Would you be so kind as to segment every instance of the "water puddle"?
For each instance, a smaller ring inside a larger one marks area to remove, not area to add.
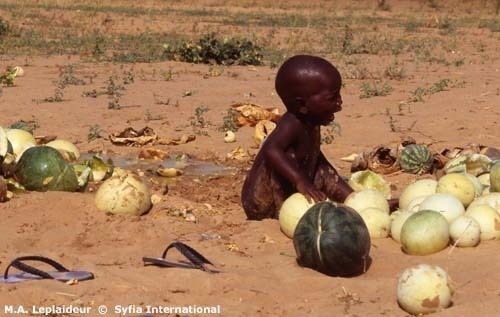
[[[171,155],[166,159],[162,161],[156,160],[145,160],[130,156],[108,156],[103,154],[99,154],[99,157],[105,161],[109,159],[113,161],[114,166],[133,171],[140,171],[144,172],[149,171],[153,173],[160,167],[169,168],[175,168],[183,171],[186,176],[202,177],[205,176],[224,176],[233,175],[237,170],[236,168],[217,164],[212,162],[197,160],[184,155]],[[93,154],[82,155],[82,159],[92,158]]]

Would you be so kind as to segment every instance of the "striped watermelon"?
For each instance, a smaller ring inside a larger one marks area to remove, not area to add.
[[[42,192],[50,190],[55,191],[66,191],[73,192],[78,189],[78,180],[74,170],[70,164],[64,160],[63,156],[54,148],[46,146],[36,146],[28,149],[23,153],[15,168],[15,178],[28,190],[38,191]]]
[[[413,174],[422,174],[427,173],[431,170],[433,162],[433,156],[430,150],[426,146],[414,144],[406,146],[401,152],[400,157],[400,163],[401,169],[405,172]]]
[[[337,276],[354,276],[364,273],[368,268],[370,261],[369,253],[371,242],[368,229],[360,215],[353,209],[343,204],[326,201],[315,204],[305,213],[299,221],[294,232],[293,241],[297,256],[298,265],[311,268],[328,275]]]

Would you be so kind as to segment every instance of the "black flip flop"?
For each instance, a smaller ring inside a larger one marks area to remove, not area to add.
[[[177,241],[170,244],[164,251],[161,258],[157,258],[143,257],[144,265],[154,265],[162,267],[176,267],[192,269],[199,269],[209,273],[219,273],[220,271],[211,269],[206,266],[206,264],[214,265],[198,252],[192,248],[181,242]],[[175,262],[167,261],[166,258],[167,253],[171,248],[175,248],[191,262]]]
[[[67,282],[72,280],[81,281],[89,280],[95,278],[92,273],[84,271],[71,271],[69,270],[59,263],[51,259],[40,256],[26,256],[22,257],[19,257],[13,260],[7,267],[2,278],[0,276],[0,283],[15,283],[29,280],[52,279],[63,282]],[[36,261],[48,264],[57,270],[55,271],[43,271],[23,262],[26,261]],[[20,273],[9,274],[9,268],[13,267],[21,271]]]

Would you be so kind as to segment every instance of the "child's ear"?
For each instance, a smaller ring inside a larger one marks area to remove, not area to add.
[[[295,99],[296,103],[296,108],[298,113],[303,114],[307,114],[308,112],[308,108],[306,107],[304,99],[300,97],[296,97]]]

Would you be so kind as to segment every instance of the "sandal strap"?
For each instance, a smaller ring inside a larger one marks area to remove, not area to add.
[[[175,248],[191,262],[193,268],[197,268],[212,273],[217,272],[206,267],[205,264],[209,264],[214,265],[212,263],[197,251],[191,247],[179,241],[176,241],[167,246],[162,255],[162,258],[165,259],[168,251],[172,248]],[[184,264],[182,267],[186,267]]]
[[[4,279],[7,279],[10,267],[13,267],[23,272],[39,276],[43,278],[50,279],[54,278],[48,273],[22,262],[25,261],[36,261],[45,263],[50,265],[60,272],[68,272],[69,270],[59,263],[51,259],[45,257],[39,256],[22,256],[24,257],[19,257],[13,260],[7,267],[4,273]]]
[[[168,250],[174,247],[183,255],[190,261],[195,265],[199,266],[205,264],[213,264],[207,259],[197,251],[195,250],[191,247],[179,241],[178,241],[171,243],[165,250],[162,255],[162,258],[166,258],[166,257]]]
[[[196,266],[191,263],[178,262],[174,262],[168,261],[164,259],[157,258],[143,257],[143,261],[145,264],[152,264],[160,266],[169,267],[178,267],[183,268],[198,269],[200,268]]]

